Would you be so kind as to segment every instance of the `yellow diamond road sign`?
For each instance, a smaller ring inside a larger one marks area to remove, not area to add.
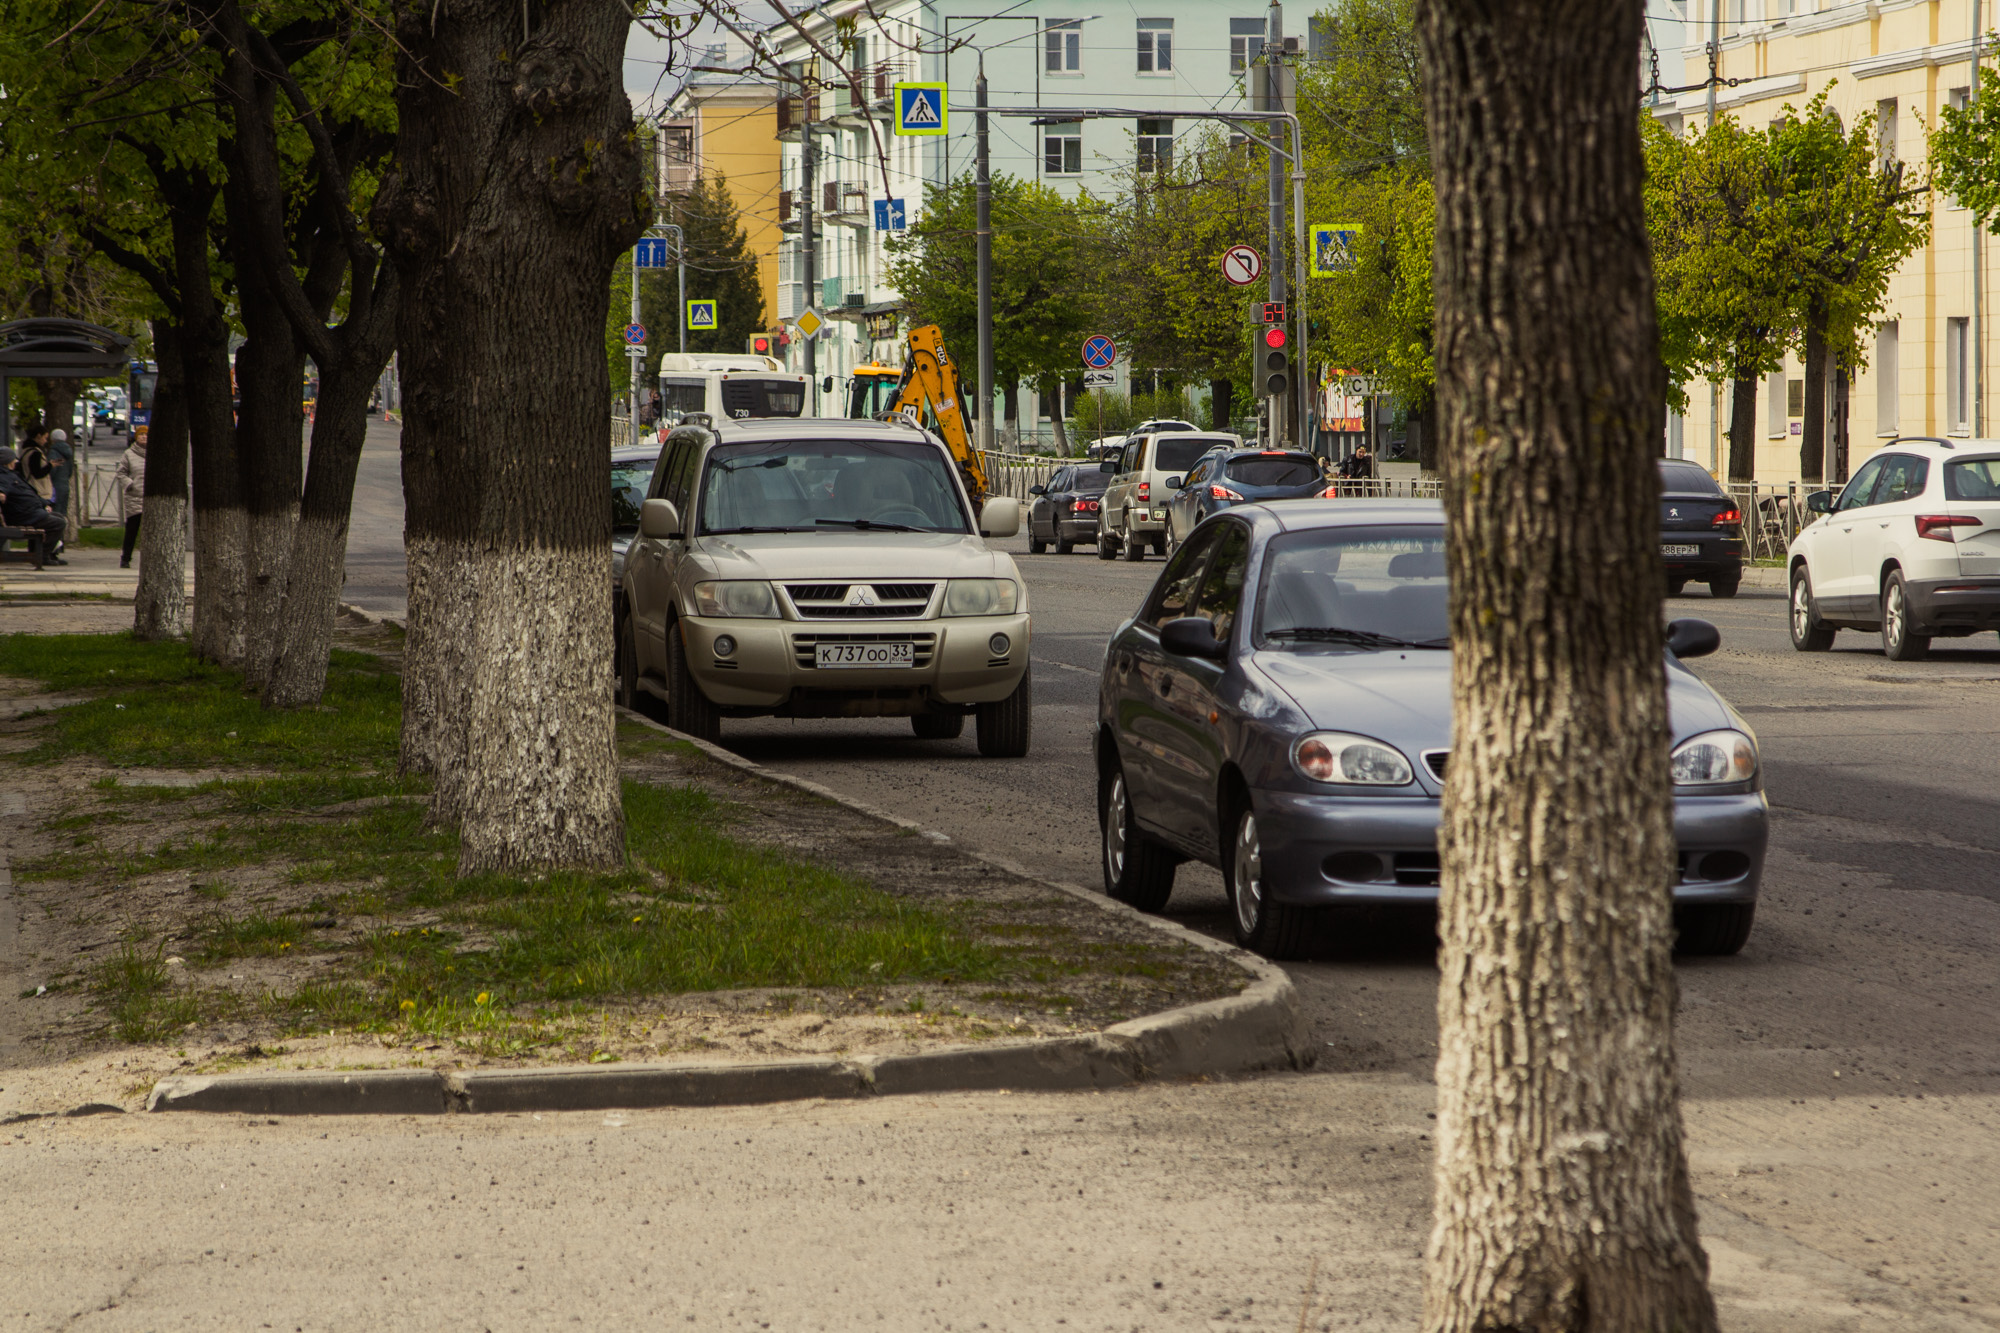
[[[794,321],[796,327],[806,338],[812,338],[825,326],[826,320],[814,309],[808,306]]]

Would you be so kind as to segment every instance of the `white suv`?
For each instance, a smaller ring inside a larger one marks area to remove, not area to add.
[[[1864,462],[1835,500],[1830,490],[1810,494],[1807,507],[1823,515],[1801,531],[1788,548],[1791,638],[1798,651],[1826,651],[1838,630],[1879,631],[1887,658],[1904,661],[1923,657],[1934,637],[1960,637],[2000,628],[2000,441],[1905,438],[1894,440]]]

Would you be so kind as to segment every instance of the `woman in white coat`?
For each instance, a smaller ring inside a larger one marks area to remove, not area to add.
[[[129,568],[141,528],[145,487],[146,439],[141,429],[135,429],[131,444],[121,457],[114,474],[120,488],[120,510],[125,526],[121,568]]]

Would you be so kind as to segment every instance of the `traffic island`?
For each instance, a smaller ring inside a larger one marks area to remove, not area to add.
[[[1006,1087],[1105,1087],[1149,1077],[1217,1074],[1303,1062],[1290,986],[1275,967],[1070,887],[1048,884],[629,716],[619,722],[630,863],[620,874],[456,877],[456,837],[426,824],[426,784],[394,774],[399,688],[394,627],[346,626],[319,711],[267,715],[231,674],[193,662],[182,648],[109,635],[0,638],[0,688],[19,704],[0,736],[25,811],[6,834],[21,930],[6,960],[5,1027],[23,1035],[0,1087],[0,1114],[50,1112],[90,1103],[267,1113],[460,1111],[694,1104]]]

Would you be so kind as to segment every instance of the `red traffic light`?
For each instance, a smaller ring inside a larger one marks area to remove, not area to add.
[[[1281,327],[1272,327],[1266,331],[1264,337],[1268,346],[1274,348],[1281,348],[1285,346],[1287,339],[1286,331]]]
[[[750,337],[750,351],[755,354],[762,355],[770,355],[772,351],[773,341],[769,334],[760,334]]]

